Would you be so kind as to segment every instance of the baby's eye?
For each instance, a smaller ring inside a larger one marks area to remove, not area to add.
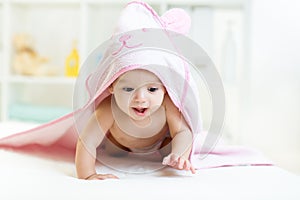
[[[130,92],[134,90],[134,89],[129,87],[125,87],[121,89],[123,89],[123,91]]]
[[[147,89],[149,90],[147,91],[154,92],[158,90],[159,89],[155,87],[151,87]]]

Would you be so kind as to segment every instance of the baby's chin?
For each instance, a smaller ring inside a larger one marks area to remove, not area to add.
[[[152,120],[150,116],[145,116],[147,117],[139,118],[138,119],[136,118],[130,117],[131,121],[131,123],[130,124],[139,128],[145,128],[152,124]]]

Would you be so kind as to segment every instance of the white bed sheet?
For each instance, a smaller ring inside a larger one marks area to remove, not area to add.
[[[190,198],[210,200],[220,199],[255,200],[260,199],[264,200],[269,199],[275,200],[279,199],[300,200],[300,177],[275,166],[254,166],[230,167],[200,170],[194,175],[169,168],[150,173],[140,174],[135,174],[116,171],[104,166],[97,169],[103,172],[113,173],[119,176],[119,180],[90,181],[80,180],[75,177],[75,167],[73,163],[49,159],[0,149],[0,200],[21,199],[41,199],[45,200],[60,199],[82,199],[86,200],[101,199],[159,199],[166,198],[174,200]],[[0,131],[1,137],[5,134],[26,129],[35,125],[11,122],[10,123],[0,123]]]

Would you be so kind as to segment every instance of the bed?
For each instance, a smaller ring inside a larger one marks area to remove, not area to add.
[[[300,200],[300,177],[276,166],[252,166],[224,167],[218,168],[197,170],[195,176],[188,172],[179,171],[169,168],[163,168],[163,169],[146,173],[131,173],[123,171],[117,171],[102,165],[98,165],[97,170],[107,173],[114,173],[120,178],[116,180],[92,181],[80,180],[76,178],[75,166],[73,162],[51,158],[40,155],[35,155],[8,150],[0,149],[0,200],[21,199],[86,199],[90,200],[95,199],[158,199],[162,198],[175,199],[191,198],[200,199],[247,199],[251,200],[264,199],[262,200],[270,199],[274,200],[279,199]],[[38,124],[15,122],[2,122],[0,125],[0,136],[3,137],[12,133],[30,128]],[[135,166],[125,166],[133,171],[140,171]]]

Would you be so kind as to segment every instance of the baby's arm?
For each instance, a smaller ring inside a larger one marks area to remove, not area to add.
[[[189,170],[193,173],[195,173],[195,170],[189,160],[189,156],[191,151],[193,140],[192,132],[190,130],[184,118],[177,108],[166,94],[165,102],[167,121],[172,139],[172,148],[171,152],[168,156],[164,158],[163,163],[164,165],[168,165],[174,168],[182,170]]]
[[[89,120],[78,140],[76,150],[76,156],[75,160],[77,173],[78,178],[83,179],[97,179],[118,178],[111,174],[97,174],[95,169],[96,157],[96,150],[102,141],[106,133],[109,129],[113,123],[113,119],[110,110],[110,102],[109,98],[102,102],[94,113]]]

